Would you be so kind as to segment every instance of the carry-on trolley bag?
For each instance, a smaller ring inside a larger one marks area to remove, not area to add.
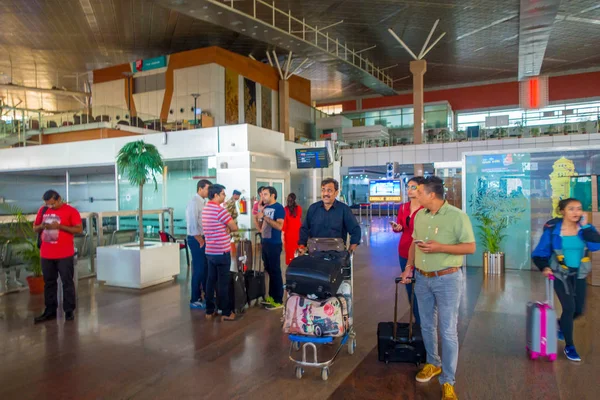
[[[527,344],[526,348],[530,359],[534,360],[540,357],[547,357],[549,361],[554,361],[557,356],[557,322],[556,312],[554,309],[554,302],[553,285],[555,277],[551,275],[545,280],[546,292],[546,302],[529,302],[527,305],[527,325],[526,330],[527,340]]]
[[[413,323],[414,287],[415,278],[411,278],[413,287],[410,298],[410,323],[397,323],[398,288],[402,278],[397,277],[395,281],[396,286],[395,292],[394,318],[393,322],[380,322],[378,325],[377,335],[378,359],[386,363],[392,362],[413,363],[418,366],[426,361],[426,352],[419,324]]]
[[[261,234],[257,233],[255,236],[255,244],[254,255],[248,258],[252,258],[252,264],[246,266],[249,268],[244,268],[244,276],[247,295],[247,299],[249,306],[253,306],[259,304],[261,299],[264,300],[266,295],[265,276],[264,265],[262,261]]]

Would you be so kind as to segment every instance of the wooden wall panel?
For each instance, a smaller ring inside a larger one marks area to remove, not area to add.
[[[213,47],[191,50],[170,55],[165,77],[166,81],[165,92],[160,115],[161,119],[166,121],[173,94],[174,79],[173,70],[189,67],[214,63],[230,69],[247,78],[271,89],[277,91],[279,83],[279,75],[277,69],[263,63],[218,47]],[[309,80],[293,75],[290,79],[290,97],[306,105],[311,106],[311,84]],[[94,83],[100,83],[120,79],[124,79],[123,72],[132,71],[128,63],[94,71]],[[132,96],[131,101],[132,116],[136,112]]]
[[[97,84],[121,79],[126,79],[123,73],[128,72],[132,72],[130,64],[122,64],[96,70],[93,71],[93,83]]]
[[[42,144],[52,144],[74,142],[94,140],[108,138],[125,137],[137,135],[131,132],[104,128],[93,129],[73,132],[68,132],[44,135],[42,135]]]

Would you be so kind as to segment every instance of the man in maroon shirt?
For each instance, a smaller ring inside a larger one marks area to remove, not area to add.
[[[44,291],[45,301],[45,310],[43,314],[35,318],[35,323],[56,319],[58,303],[57,298],[57,282],[59,275],[63,286],[63,307],[66,321],[74,320],[74,312],[76,305],[76,298],[74,280],[74,235],[83,231],[81,218],[79,212],[74,208],[64,203],[60,195],[55,190],[48,190],[43,196],[44,206],[39,210],[34,223],[34,231],[41,235],[41,261],[45,287]]]

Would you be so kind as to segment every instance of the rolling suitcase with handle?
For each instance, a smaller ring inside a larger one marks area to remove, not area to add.
[[[410,300],[410,323],[397,323],[398,288],[401,278],[397,277],[395,281],[396,286],[395,293],[394,322],[379,322],[377,331],[378,359],[386,363],[393,362],[413,363],[418,366],[426,361],[426,352],[421,332],[420,326],[413,323],[414,286],[411,293]],[[414,285],[414,277],[411,284]]]
[[[550,276],[545,280],[546,292],[546,302],[529,302],[527,305],[527,325],[526,330],[527,340],[527,344],[526,348],[530,359],[534,360],[540,357],[547,357],[549,361],[554,361],[557,356],[557,322],[556,312],[554,309],[554,296],[552,292],[555,276]]]
[[[251,306],[259,303],[258,299],[265,299],[266,291],[264,265],[262,261],[261,236],[259,232],[255,236],[255,247],[252,265],[247,268],[244,268],[244,277],[247,295],[248,304]]]

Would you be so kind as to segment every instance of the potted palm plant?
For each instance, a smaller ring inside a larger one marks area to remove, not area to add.
[[[144,185],[150,182],[154,182],[154,189],[159,190],[156,175],[163,171],[163,160],[158,150],[154,145],[141,141],[129,142],[121,148],[116,158],[117,170],[126,177],[131,185],[137,187],[139,191],[138,221],[139,225],[139,243],[98,247],[97,252],[97,278],[108,285],[139,289],[173,280],[180,270],[179,259],[179,243],[154,243],[147,245],[144,240],[143,207],[143,191]]]
[[[163,163],[162,158],[157,148],[153,145],[140,140],[128,143],[122,147],[117,156],[117,166],[118,172],[126,176],[132,186],[137,186],[139,191],[138,225],[139,231],[139,242],[140,248],[144,249],[143,220],[143,187],[149,180],[153,180],[155,191],[159,190],[156,175],[162,173],[163,167]]]
[[[40,251],[37,245],[37,235],[33,229],[32,225],[27,219],[22,209],[16,205],[4,204],[0,204],[3,211],[12,217],[12,222],[9,223],[3,235],[0,235],[0,243],[7,243],[7,256],[19,258],[25,264],[27,268],[32,274],[26,278],[29,288],[30,294],[41,294],[44,290],[44,282],[42,274],[41,259]]]
[[[518,221],[526,210],[527,205],[527,201],[522,192],[516,192],[513,194],[509,195],[497,188],[488,188],[486,189],[479,189],[476,194],[473,194],[470,199],[471,214],[479,223],[479,240],[484,249],[483,260],[484,274],[503,274],[505,268],[504,261],[504,254],[502,251],[502,243],[506,236],[506,230],[512,225]]]

